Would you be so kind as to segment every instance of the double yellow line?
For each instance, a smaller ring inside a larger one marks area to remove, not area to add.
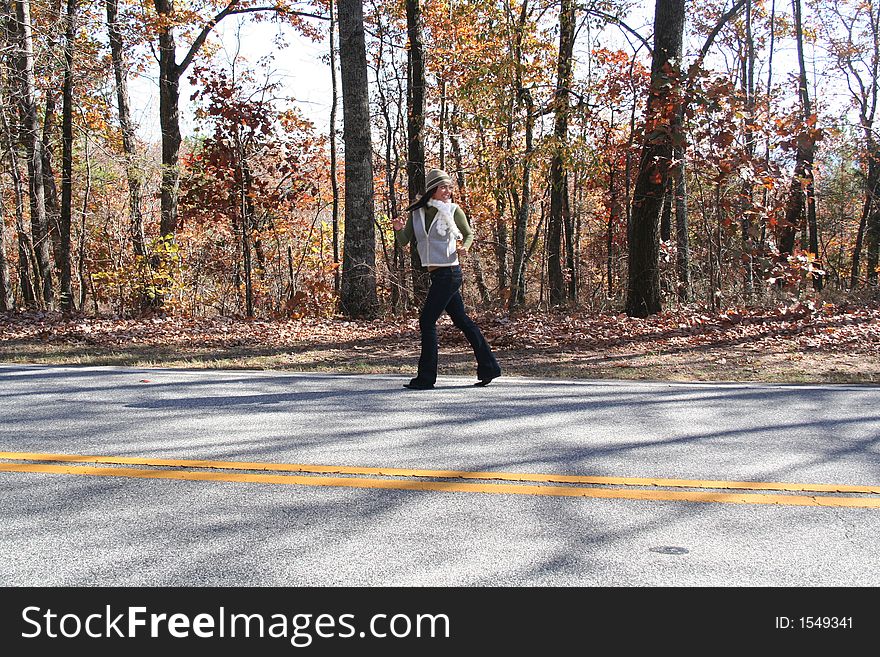
[[[866,508],[880,508],[880,486],[838,485],[617,477],[387,468],[248,462],[75,455],[0,451],[0,472],[61,474],[197,481],[210,481],[384,489],[529,495],[746,504],[764,504]],[[773,491],[765,493],[730,491]],[[478,480],[482,483],[470,483],[466,480]]]

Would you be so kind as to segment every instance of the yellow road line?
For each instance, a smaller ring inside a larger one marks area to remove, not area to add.
[[[210,469],[287,472],[305,472],[317,474],[336,474],[431,478],[446,479],[469,479],[625,486],[643,486],[746,490],[765,490],[799,492],[880,494],[880,486],[870,486],[835,484],[812,484],[769,482],[743,482],[737,481],[618,477],[476,471],[412,469],[296,464],[281,464],[253,462],[196,460],[131,457],[116,457],[17,452],[0,452],[0,459],[78,463],[99,463],[119,465],[137,465],[161,467],[206,468]]]
[[[623,499],[680,501],[713,503],[762,504],[864,508],[880,508],[880,499],[778,494],[774,495],[760,494],[656,490],[589,488],[507,484],[481,484],[439,481],[433,482],[406,480],[263,474],[215,471],[197,471],[96,467],[77,465],[54,465],[39,463],[0,463],[0,472],[61,474],[197,481],[211,481],[360,488],[529,495]]]

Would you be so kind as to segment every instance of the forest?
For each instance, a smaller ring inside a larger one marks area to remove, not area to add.
[[[873,0],[435,0],[274,0],[64,0],[3,0],[0,56],[0,309],[14,314],[41,311],[98,316],[230,317],[268,319],[404,316],[418,308],[427,282],[416,251],[395,244],[391,222],[423,191],[426,169],[442,168],[456,179],[455,201],[464,209],[477,237],[464,263],[466,304],[488,313],[613,312],[644,318],[669,309],[718,311],[797,301],[874,303],[878,288],[880,145],[877,111],[880,70],[880,5]],[[297,103],[298,81],[273,78],[271,59],[248,60],[246,42],[234,54],[218,46],[217,32],[236,21],[256,21],[275,27],[278,59],[305,41],[321,46],[332,93],[325,125],[307,118]],[[151,114],[131,100],[134,79],[149,80],[159,101]],[[192,115],[196,130],[183,134],[181,116]]]

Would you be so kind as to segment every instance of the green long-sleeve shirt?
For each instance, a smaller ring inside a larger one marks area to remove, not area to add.
[[[470,225],[464,212],[460,207],[456,206],[454,217],[455,224],[463,237],[461,244],[461,248],[468,249],[471,245],[474,238],[474,233]],[[406,245],[415,241],[412,213],[410,215],[403,229],[396,232],[395,237],[397,244]],[[428,231],[437,213],[437,208],[430,206],[424,207],[426,227],[426,232]]]

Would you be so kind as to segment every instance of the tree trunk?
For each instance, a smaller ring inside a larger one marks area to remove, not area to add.
[[[392,242],[393,248],[393,265],[397,283],[395,287],[397,294],[393,298],[395,312],[404,312],[410,305],[412,286],[407,284],[409,272],[411,268],[406,266],[406,261],[410,260],[409,247],[398,244],[395,238]],[[402,112],[397,112],[395,134],[401,135],[406,133],[406,118]],[[405,79],[402,83],[398,75],[397,84],[397,99],[406,99]],[[395,179],[401,167],[401,156],[397,140],[394,149],[394,154],[397,170],[395,174]],[[404,149],[404,159],[406,156],[406,149]],[[399,213],[401,209],[395,204]]]
[[[5,219],[2,215],[2,205],[0,205],[0,311],[10,311],[14,310],[14,300],[9,270],[5,239]]]
[[[848,69],[848,88],[859,113],[859,120],[864,139],[864,149],[863,158],[866,164],[863,206],[852,253],[852,263],[850,275],[850,286],[854,291],[860,284],[861,255],[866,239],[871,245],[873,227],[880,222],[880,148],[876,135],[875,118],[878,102],[878,72],[880,68],[880,8],[874,1],[855,8],[855,16],[835,10],[834,14],[842,22],[837,26],[846,28],[848,36],[843,52],[838,54],[838,66]],[[867,279],[876,281],[877,256],[873,257],[873,268],[869,262]],[[859,43],[854,42],[856,38],[864,39]],[[868,261],[872,260],[869,247]]]
[[[55,63],[64,60],[63,53],[58,52],[59,37],[57,33],[61,30],[62,4],[60,0],[54,0],[50,17],[52,23],[46,36],[45,61],[51,62],[47,71],[48,81],[44,97],[42,136],[42,166],[47,224],[52,254],[55,262],[56,274],[60,276],[60,270],[62,259],[60,233],[60,213],[59,200],[53,166],[54,155],[52,145],[52,141],[57,111],[57,102],[60,86],[56,74]]]
[[[554,146],[550,169],[550,211],[548,219],[548,253],[547,257],[550,306],[557,306],[563,304],[567,298],[565,280],[562,269],[562,235],[564,207],[568,191],[566,183],[565,154],[568,137],[569,91],[571,86],[573,66],[572,61],[576,15],[576,3],[572,0],[561,0],[559,20],[560,37],[557,67],[557,84],[554,101],[555,113]]]
[[[606,275],[607,279],[606,284],[606,297],[611,298],[613,294],[614,284],[613,270],[614,256],[614,228],[620,220],[620,205],[617,194],[616,183],[616,162],[612,160],[609,165],[609,181],[608,185],[609,201],[609,213],[606,232]]]
[[[246,190],[243,185],[240,189],[239,210],[240,222],[242,258],[244,279],[245,315],[248,318],[254,318],[254,310],[252,276],[252,261],[250,239],[250,218],[247,214],[246,205]]]
[[[773,72],[773,64],[775,51],[776,19],[776,0],[771,0],[769,24],[770,39],[766,59],[767,75],[765,91],[769,94],[772,88]],[[766,214],[762,213],[758,225],[754,230],[757,240],[757,247],[758,253],[763,254],[767,252],[767,247],[766,243],[768,222]],[[767,134],[763,140],[763,165],[765,170],[770,170],[771,137]],[[770,190],[765,186],[761,191],[763,207],[769,206]],[[755,291],[758,297],[762,298],[766,291],[764,284],[755,286]]]
[[[179,152],[182,141],[179,123],[179,79],[181,74],[176,61],[176,42],[171,22],[160,29],[159,36],[159,107],[162,144],[162,173],[160,189],[160,235],[164,238],[173,237],[177,227],[179,180]],[[169,20],[174,8],[173,0],[153,0],[157,13],[163,20]]]
[[[578,273],[576,265],[575,246],[579,242],[580,226],[580,218],[576,227],[570,206],[569,177],[566,173],[563,183],[564,192],[563,199],[563,225],[565,236],[566,268],[569,273],[567,284],[568,301],[573,304],[577,301],[578,285]]]
[[[880,213],[875,208],[869,215],[866,230],[867,252],[866,264],[867,266],[867,282],[869,287],[877,288],[878,284],[878,264],[880,264]]]
[[[632,203],[632,219],[629,232],[628,281],[626,311],[629,316],[645,317],[661,311],[659,272],[659,220],[666,180],[673,154],[672,130],[679,99],[680,82],[679,68],[682,52],[685,0],[656,0],[654,25],[655,29],[650,91],[646,113],[647,123]]]
[[[671,174],[667,179],[663,196],[662,207],[660,217],[660,238],[661,242],[667,242],[671,240],[672,210],[674,203],[674,189]]]
[[[814,168],[815,140],[812,123],[816,119],[813,115],[807,82],[806,71],[803,49],[803,34],[801,16],[801,0],[793,0],[799,69],[799,87],[802,103],[803,116],[808,125],[806,139],[806,165],[804,170],[806,181],[804,192],[805,196],[809,245],[809,250],[818,261],[820,255],[818,247],[818,228],[816,214],[816,204],[814,186]],[[823,286],[822,274],[814,273],[812,278],[814,289],[821,290]]]
[[[337,177],[337,155],[336,120],[338,103],[337,78],[336,20],[335,9],[335,2],[331,0],[329,4],[330,20],[329,32],[330,58],[330,67],[332,94],[329,131],[330,145],[330,178],[332,194],[332,221],[334,276],[334,290],[338,298],[341,290],[339,264],[339,193]]]
[[[880,147],[874,143],[869,131],[866,130],[868,145],[868,168],[865,197],[862,214],[856,236],[856,241],[853,250],[850,286],[852,290],[859,286],[860,261],[864,238],[870,217],[877,214],[878,201],[877,194],[880,189]],[[872,217],[871,222],[876,221]]]
[[[534,109],[530,91],[526,89],[521,89],[526,115],[526,148],[523,157],[522,195],[516,215],[516,220],[513,243],[513,270],[511,280],[511,293],[509,301],[509,308],[513,309],[525,305],[525,277],[526,261],[525,257],[526,235],[531,203],[531,190],[530,185],[531,163],[533,147]]]
[[[793,254],[797,230],[800,224],[804,209],[804,192],[803,181],[807,167],[807,150],[799,145],[797,149],[795,168],[788,198],[786,203],[784,221],[779,229],[778,246],[780,255],[784,256]]]
[[[343,312],[350,317],[372,317],[377,311],[375,264],[375,234],[373,192],[372,154],[363,9],[361,0],[339,0],[340,61],[342,82],[345,153],[345,232],[344,236],[341,304]]]
[[[746,98],[746,115],[743,120],[746,153],[750,160],[754,159],[756,147],[754,135],[751,126],[755,120],[755,93],[754,74],[755,52],[752,36],[752,5],[750,0],[746,4],[745,24],[746,28],[744,45],[745,49],[742,59],[741,86]],[[743,275],[743,294],[746,300],[751,301],[754,295],[754,244],[752,238],[753,227],[751,217],[753,206],[752,196],[753,192],[752,184],[745,179],[741,187],[740,217]]]
[[[254,317],[253,270],[252,255],[252,242],[251,235],[253,227],[254,215],[251,197],[251,177],[247,160],[245,147],[238,126],[233,133],[234,146],[235,180],[237,188],[237,212],[241,234],[241,246],[244,286],[245,316],[250,319]]]
[[[807,218],[807,224],[809,236],[809,251],[815,256],[815,264],[821,268],[821,264],[822,260],[819,251],[819,241],[816,202],[815,187],[814,181],[812,173],[813,169],[813,164],[811,160],[810,165],[811,176],[806,188]],[[813,272],[812,277],[813,286],[815,290],[821,291],[824,285],[824,274],[817,272]]]
[[[54,302],[53,282],[46,211],[42,162],[42,142],[39,132],[35,92],[34,54],[30,8],[30,0],[16,0],[15,5],[19,28],[19,40],[18,67],[20,76],[23,137],[27,150],[32,234],[34,248],[39,270],[39,283],[43,304],[50,309]]]
[[[687,303],[692,298],[692,287],[690,269],[690,255],[688,221],[687,204],[687,187],[685,163],[685,146],[678,144],[673,147],[673,156],[676,162],[675,171],[673,175],[674,185],[675,218],[676,232],[676,254],[677,290],[679,302]]]
[[[378,108],[383,120],[384,134],[382,141],[384,148],[384,176],[386,188],[384,212],[387,217],[397,217],[399,213],[397,190],[397,181],[400,164],[396,141],[397,134],[400,124],[395,122],[392,117],[391,109],[394,104],[388,95],[394,90],[383,82],[383,73],[386,69],[385,44],[388,40],[385,25],[379,22],[376,33],[378,49],[375,54],[376,64],[373,68],[378,99]],[[391,306],[395,313],[401,312],[405,297],[405,268],[401,266],[403,250],[392,236],[390,257],[384,231],[380,231],[380,238],[385,263],[389,274]],[[398,95],[397,102],[401,99],[403,95]]]
[[[118,0],[106,0],[106,12],[112,64],[115,78],[117,103],[126,167],[126,173],[129,192],[129,223],[133,254],[137,256],[146,257],[145,238],[141,207],[142,201],[142,189],[141,174],[136,165],[137,158],[135,129],[131,120],[127,81],[128,74],[123,42],[118,20]]]
[[[660,243],[667,243],[671,240],[672,224],[672,215],[674,203],[674,196],[675,192],[673,179],[674,173],[671,167],[665,185],[660,213],[659,236]],[[670,285],[667,277],[661,275],[660,282],[662,295],[665,296],[671,292]]]
[[[805,212],[813,202],[810,196],[813,179],[813,163],[815,147],[815,140],[811,123],[815,120],[812,113],[806,78],[806,72],[803,51],[803,38],[801,20],[801,0],[792,0],[799,69],[799,94],[801,102],[802,115],[805,125],[802,133],[798,135],[795,167],[789,195],[786,205],[785,220],[780,232],[779,249],[781,256],[793,254],[797,230],[801,223]],[[810,237],[810,245],[814,242],[815,230]]]
[[[505,195],[504,184],[505,177],[503,162],[498,162],[495,179],[496,183],[493,187],[493,194],[496,204],[496,212],[494,229],[495,235],[496,274],[499,288],[503,290],[509,286],[507,263],[508,261],[509,243],[508,224],[506,216],[507,212],[507,199]]]
[[[13,130],[7,117],[5,102],[0,102],[0,119],[2,123],[4,143],[3,145],[9,159],[9,170],[12,181],[15,204],[15,221],[18,249],[18,274],[19,286],[23,303],[27,307],[33,307],[36,303],[36,294],[34,284],[34,278],[38,278],[38,267],[34,256],[33,245],[25,227],[24,212],[24,194],[21,173],[13,135]]]
[[[92,173],[91,159],[87,134],[83,142],[84,157],[86,168],[85,185],[83,193],[80,217],[80,229],[78,249],[78,260],[77,269],[80,286],[80,299],[79,308],[84,309],[91,280],[86,268],[86,223],[87,211],[90,200]],[[98,314],[98,299],[93,293],[94,313]]]
[[[420,0],[406,0],[407,29],[409,46],[408,53],[407,102],[407,131],[408,141],[407,172],[409,201],[413,202],[424,191],[425,175],[424,119],[425,109],[425,74],[422,17],[420,7]],[[422,266],[417,249],[411,248],[410,252],[414,300],[419,306],[423,302],[428,288],[428,279],[427,272]]]
[[[450,141],[452,156],[454,158],[457,174],[458,192],[465,207],[470,207],[468,200],[468,186],[463,164],[460,143],[457,137],[459,129],[457,108],[453,108],[450,118]],[[485,280],[479,249],[472,247],[469,253],[469,258],[473,264],[477,286],[483,306],[487,306],[492,302]],[[470,223],[476,234],[475,219],[470,216]]]
[[[46,213],[50,244],[55,263],[56,271],[60,272],[60,264],[62,260],[60,232],[60,208],[53,166],[52,133],[55,128],[55,116],[57,112],[57,94],[53,88],[46,92],[42,134],[42,163]],[[56,87],[54,79],[50,84]],[[55,56],[54,51],[51,56]]]
[[[65,34],[65,65],[63,89],[62,130],[63,151],[62,156],[62,194],[59,230],[61,263],[57,263],[60,273],[60,291],[61,307],[66,313],[76,309],[72,291],[71,262],[72,185],[73,144],[73,74],[75,55],[77,0],[67,0],[67,22]]]
[[[528,0],[524,0],[520,8],[519,17],[513,27],[514,39],[512,46],[514,58],[515,79],[511,91],[512,97],[510,119],[507,126],[507,171],[510,176],[515,170],[513,144],[513,117],[516,110],[525,104],[525,130],[526,148],[522,159],[523,165],[521,197],[517,196],[516,190],[511,187],[510,191],[513,203],[515,218],[515,224],[513,236],[513,265],[508,305],[510,310],[525,303],[525,260],[526,236],[531,200],[530,178],[531,168],[531,157],[533,149],[534,105],[530,89],[523,85],[523,70],[524,66],[522,48],[524,28],[528,16],[529,6]],[[513,20],[509,12],[508,21]]]
[[[380,90],[380,100],[385,129],[385,164],[384,169],[386,188],[387,216],[392,217],[398,216],[399,210],[397,203],[397,175],[400,162],[394,147],[395,135],[394,125],[390,113],[390,102],[381,89],[380,68],[376,67],[377,86]],[[392,255],[389,262],[384,236],[382,234],[382,244],[385,251],[385,258],[391,278],[391,306],[395,311],[400,310],[403,297],[400,290],[405,280],[405,269],[397,265],[402,262],[401,256],[401,250],[395,239],[392,239]]]
[[[878,274],[877,270],[880,259],[880,202],[878,202],[877,193],[880,188],[880,147],[872,138],[869,142],[868,171],[868,188],[865,204],[865,210],[861,219],[853,259],[852,284],[853,290],[857,286],[859,269],[859,253],[861,249],[863,239],[867,243],[866,260],[868,285],[875,288],[878,284]]]

